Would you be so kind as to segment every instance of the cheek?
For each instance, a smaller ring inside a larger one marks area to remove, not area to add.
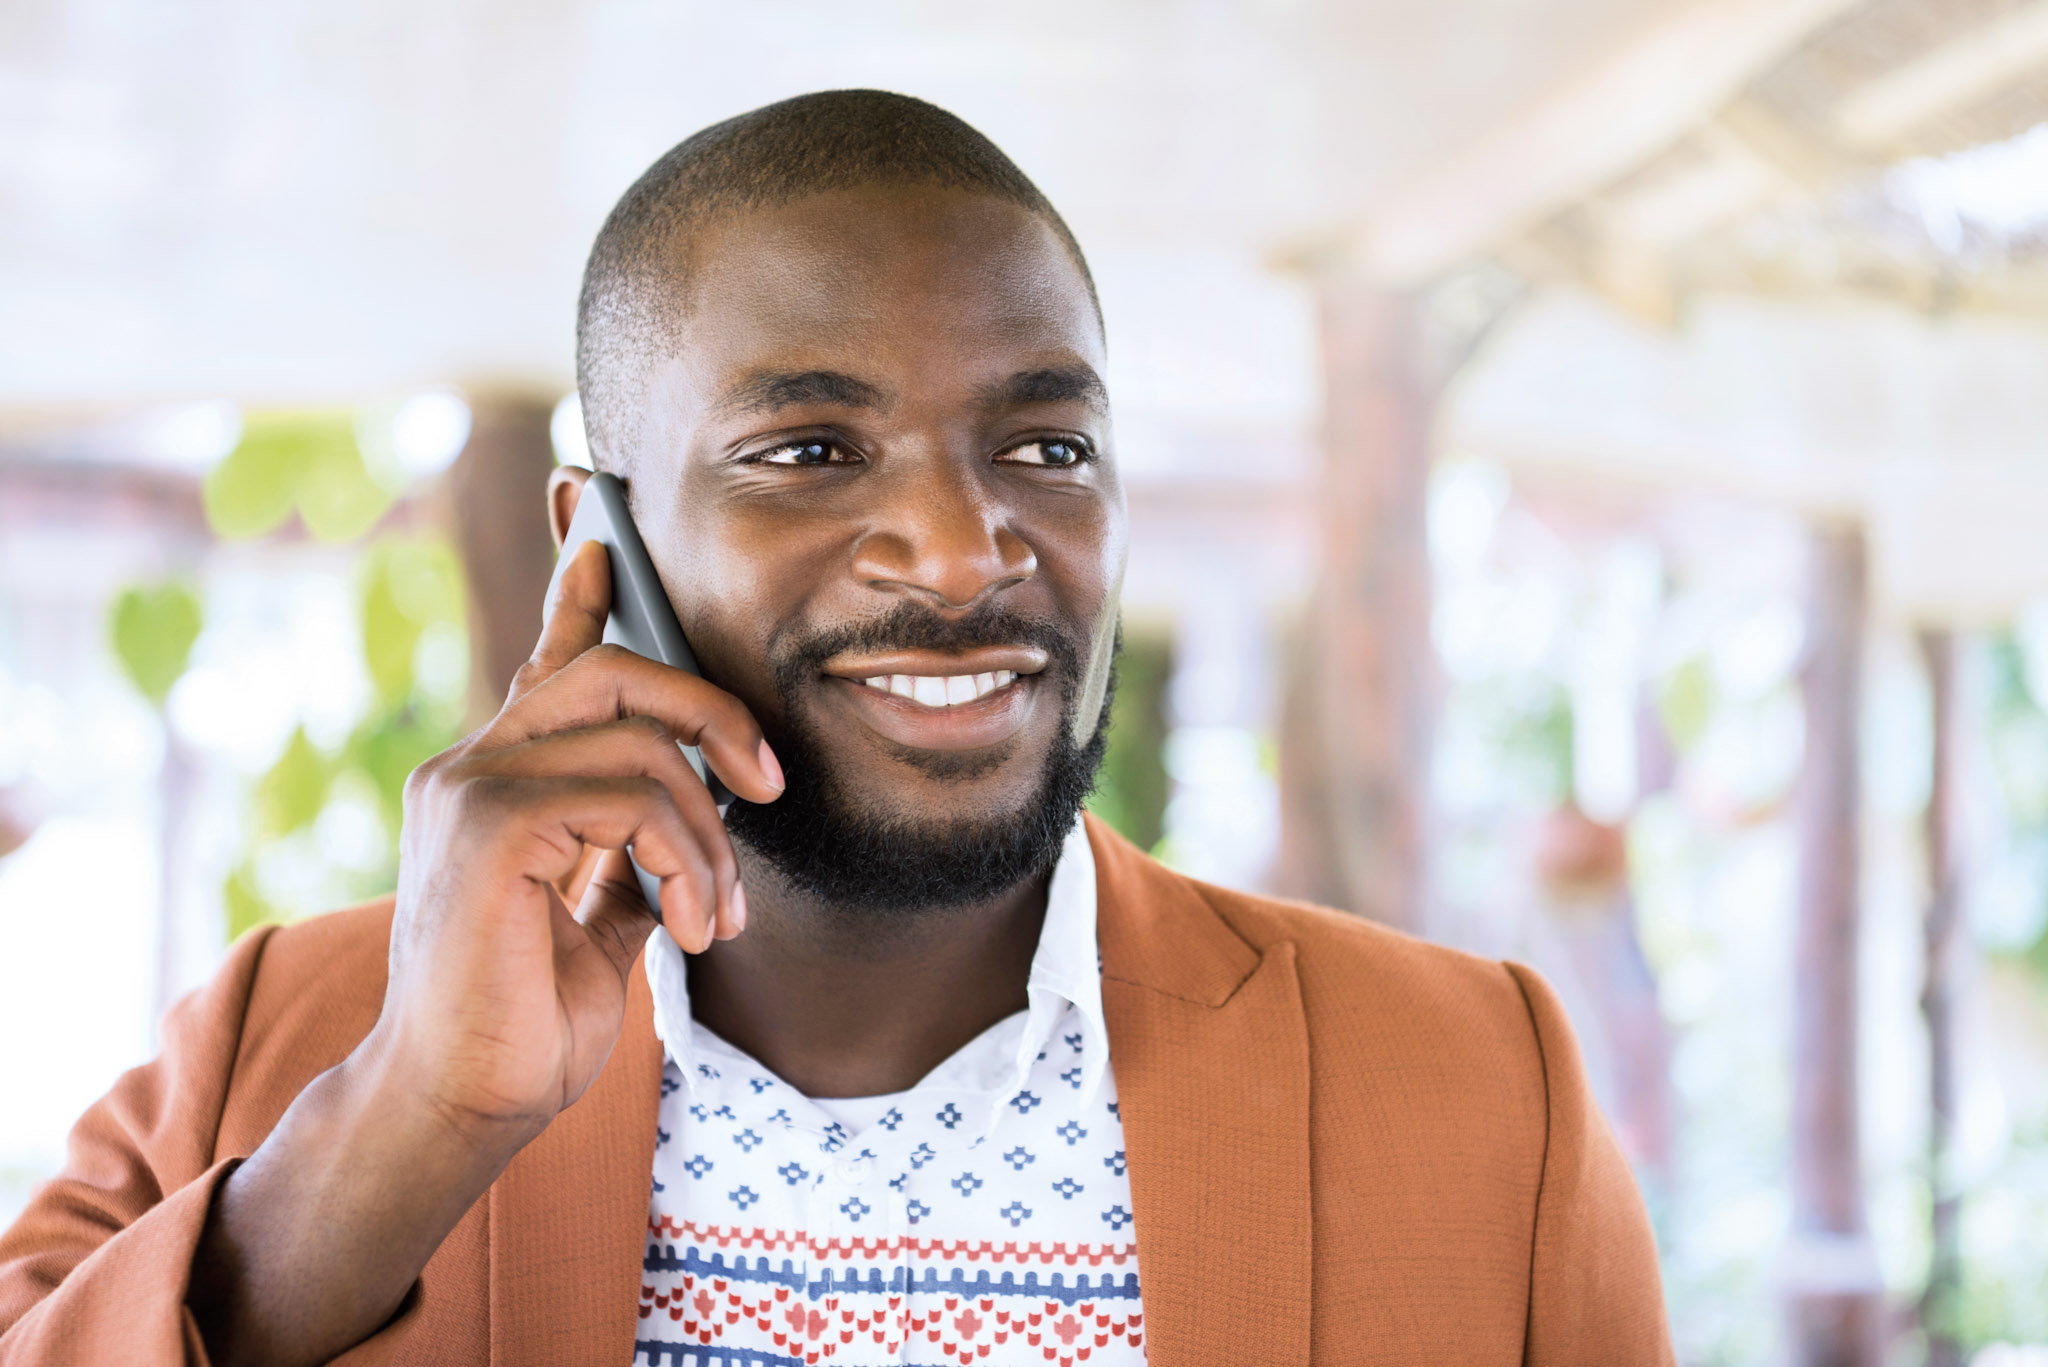
[[[1094,555],[1081,563],[1091,563],[1085,584],[1075,583],[1070,601],[1075,619],[1088,624],[1090,629],[1080,688],[1072,719],[1074,743],[1083,745],[1091,738],[1103,705],[1113,666],[1126,550],[1119,529],[1117,534],[1105,535],[1094,548]]]
[[[844,561],[843,535],[818,535],[826,529],[807,526],[802,520],[768,516],[712,498],[686,498],[678,505],[671,561],[662,567],[678,605],[680,622],[706,673],[756,707],[777,708],[770,657],[777,637],[799,626],[814,587],[829,580],[831,567]]]

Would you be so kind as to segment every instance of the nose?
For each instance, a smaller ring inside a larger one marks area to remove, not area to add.
[[[1010,525],[1009,513],[973,476],[950,461],[921,462],[917,475],[898,482],[887,505],[871,523],[854,548],[854,574],[865,583],[880,590],[921,598],[933,606],[949,609],[967,609],[988,595],[1027,580],[1037,571],[1036,555],[1029,543]]]

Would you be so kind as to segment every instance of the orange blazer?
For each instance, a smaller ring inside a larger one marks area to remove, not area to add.
[[[1210,887],[1167,871],[1093,819],[1104,1001],[1125,1131],[1150,1358],[1161,1364],[1638,1367],[1672,1363],[1652,1236],[1633,1179],[1591,1097],[1572,1035],[1556,997],[1532,971],[1428,945],[1352,917]],[[391,901],[243,936],[214,980],[168,1014],[161,1057],[127,1074],[74,1127],[66,1165],[0,1239],[0,1364],[202,1364],[206,1358],[184,1303],[192,1255],[219,1180],[262,1142],[301,1088],[356,1047],[380,1012],[392,911]],[[633,1354],[662,1059],[644,973],[634,972],[623,1035],[597,1082],[508,1166],[440,1247],[394,1321],[339,1360],[349,1364],[457,1364],[562,1364],[628,1367]]]

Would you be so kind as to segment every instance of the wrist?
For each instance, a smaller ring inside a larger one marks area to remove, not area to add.
[[[431,1069],[424,1068],[380,1025],[354,1052],[321,1081],[331,1088],[322,1105],[341,1125],[365,1131],[375,1145],[407,1153],[451,1180],[470,1173],[481,1179],[478,1195],[518,1151],[543,1131],[550,1117],[490,1115],[448,1099]]]

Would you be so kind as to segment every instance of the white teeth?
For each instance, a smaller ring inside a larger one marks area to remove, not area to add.
[[[913,700],[923,706],[940,708],[973,702],[1015,681],[1017,677],[1016,671],[1001,670],[972,675],[934,676],[889,675],[868,677],[861,681],[865,686]]]

